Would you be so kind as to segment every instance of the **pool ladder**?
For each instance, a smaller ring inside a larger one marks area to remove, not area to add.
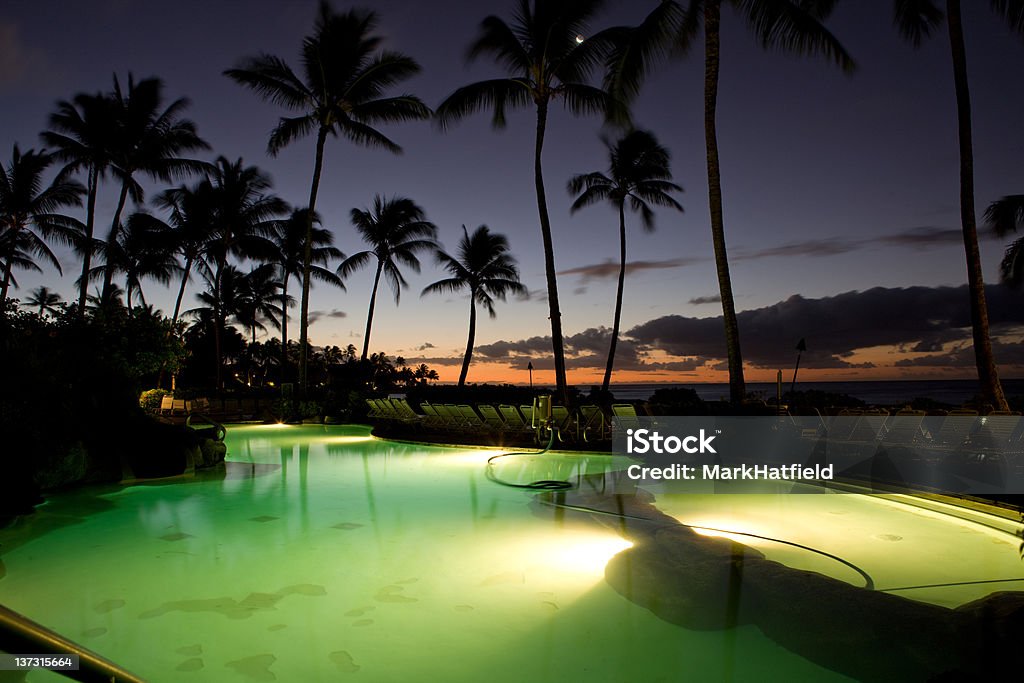
[[[143,679],[129,672],[98,654],[91,651],[14,611],[0,604],[0,651],[11,653],[29,653],[37,655],[77,655],[79,659],[79,670],[53,670],[53,672],[82,683],[146,683]]]

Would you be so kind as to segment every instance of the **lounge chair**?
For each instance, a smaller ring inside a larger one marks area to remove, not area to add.
[[[368,407],[367,419],[376,420],[382,417],[381,411],[376,399],[364,399]]]
[[[172,402],[172,406],[171,415],[186,415],[188,411],[187,412],[186,401],[183,399],[174,399]]]
[[[443,428],[445,421],[438,413],[436,409],[428,402],[425,401],[419,406],[424,415],[424,419],[423,422],[425,426],[433,428]]]
[[[485,425],[491,430],[495,432],[500,432],[505,431],[506,425],[504,420],[503,420],[494,406],[486,404],[478,404],[477,409],[484,420]]]
[[[173,396],[169,395],[164,395],[161,399],[159,414],[164,415],[170,415],[173,410]]]
[[[533,431],[529,423],[525,421],[522,415],[514,405],[503,404],[498,406],[499,411],[504,420],[506,431],[514,433],[517,432],[524,433],[528,433]]]
[[[399,420],[407,424],[417,424],[422,422],[423,416],[418,413],[410,406],[405,398],[394,398],[390,400],[392,405],[395,410]]]
[[[572,415],[565,406],[552,406],[552,427],[556,434],[559,441],[564,442],[575,441],[575,422]]]
[[[888,420],[885,431],[882,436],[882,443],[890,446],[894,445],[911,446],[923,440],[924,436],[921,425],[927,413],[922,410],[901,410]]]
[[[948,449],[958,447],[966,441],[973,431],[978,419],[978,411],[970,409],[956,409],[950,411],[944,419],[940,427],[932,437],[931,446]]]
[[[464,427],[470,431],[479,432],[484,431],[486,424],[477,412],[469,404],[460,404],[456,406],[463,419]]]
[[[640,428],[641,424],[635,407],[631,404],[614,404],[611,406],[613,418],[618,418],[617,425],[623,429],[635,428]]]
[[[604,413],[597,405],[583,405],[579,409],[581,419],[578,422],[578,427],[581,437],[585,442],[598,441],[606,438],[607,426],[607,421]]]

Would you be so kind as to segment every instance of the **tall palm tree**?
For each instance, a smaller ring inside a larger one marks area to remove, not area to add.
[[[654,213],[649,204],[677,209],[681,212],[683,208],[669,193],[682,191],[681,187],[671,182],[669,151],[658,143],[654,135],[648,131],[634,130],[613,144],[606,142],[610,158],[609,174],[594,172],[575,176],[570,180],[568,188],[570,193],[577,196],[571,208],[573,212],[599,201],[608,201],[616,208],[619,218],[620,264],[613,322],[609,351],[602,387],[603,391],[608,392],[619,334],[626,267],[626,238],[625,207],[628,200],[631,209],[640,213],[644,230],[653,231],[655,227]]]
[[[492,126],[504,128],[506,108],[535,107],[536,123],[534,154],[534,179],[545,260],[545,270],[557,391],[564,401],[568,400],[563,338],[551,228],[542,169],[542,154],[550,105],[560,99],[572,115],[614,112],[613,101],[604,90],[587,84],[587,80],[606,55],[611,44],[609,32],[601,32],[587,38],[589,22],[605,3],[601,0],[533,0],[518,0],[511,24],[492,14],[483,20],[478,37],[469,48],[468,56],[471,60],[486,54],[505,69],[509,76],[475,83],[457,89],[437,108],[437,119],[442,129],[479,110],[493,108]]]
[[[463,224],[464,235],[459,244],[457,258],[440,250],[436,252],[437,263],[450,273],[450,278],[442,279],[427,286],[421,294],[454,292],[465,289],[469,291],[470,307],[469,335],[458,386],[464,386],[473,352],[476,332],[476,304],[481,304],[488,312],[491,318],[495,318],[494,299],[505,300],[508,293],[525,294],[527,289],[520,283],[515,260],[509,253],[508,240],[504,235],[490,232],[486,225],[480,225],[471,236]]]
[[[6,300],[15,267],[40,270],[32,256],[44,259],[62,273],[60,263],[47,244],[47,240],[54,239],[68,245],[76,244],[82,231],[81,222],[57,212],[63,207],[80,205],[85,188],[79,183],[58,177],[48,185],[44,185],[43,174],[54,158],[51,154],[30,150],[22,154],[18,146],[14,145],[10,164],[6,168],[0,163],[0,258],[2,262],[2,283],[0,287],[0,308]]]
[[[142,305],[146,303],[142,288],[142,280],[148,278],[166,286],[179,268],[175,255],[173,237],[165,223],[145,212],[136,212],[129,216],[113,244],[101,241],[96,247],[104,259],[104,263],[89,269],[88,278],[93,279],[101,275],[105,278],[121,272],[125,277],[125,305],[131,312],[136,295]]]
[[[181,281],[179,286],[172,317],[172,325],[177,322],[185,290],[191,276],[194,266],[206,256],[207,250],[215,235],[217,222],[215,208],[216,194],[213,185],[207,180],[190,187],[183,185],[165,191],[156,198],[155,204],[169,213],[167,224],[176,251],[183,260]]]
[[[721,45],[721,6],[729,4],[744,18],[765,49],[778,49],[800,55],[821,54],[850,73],[855,63],[834,35],[823,24],[834,8],[836,0],[687,0],[661,2],[642,24],[634,30],[610,61],[611,71],[606,80],[610,89],[617,97],[628,99],[636,95],[644,76],[658,57],[671,53],[682,54],[694,43],[702,27],[704,35],[704,118],[710,218],[716,267],[723,313],[729,374],[731,402],[738,403],[746,396],[740,340],[726,246],[720,164],[717,134],[717,107]]]
[[[984,215],[987,226],[991,229],[1000,237],[1017,232],[1019,228],[1024,227],[1024,195],[1008,195],[990,204]],[[1001,265],[1001,275],[1003,282],[1015,288],[1020,287],[1024,280],[1024,236],[1017,239],[1007,247]]]
[[[211,282],[211,291],[220,292],[223,273],[227,270],[229,255],[242,259],[253,258],[268,262],[274,258],[274,245],[268,238],[275,220],[287,210],[287,205],[279,198],[270,194],[271,182],[269,177],[256,166],[245,166],[241,158],[233,162],[219,156],[207,180],[212,194],[214,228],[204,249],[205,258],[200,264],[205,271],[204,277]],[[213,299],[214,311],[218,323],[214,326],[215,344],[218,358],[217,373],[221,371],[220,353],[220,332],[224,327],[228,312],[216,307],[219,300]],[[223,377],[218,373],[218,388],[223,388]]]
[[[92,95],[81,93],[75,96],[72,101],[59,101],[55,112],[50,115],[49,124],[51,129],[40,134],[43,142],[55,149],[55,157],[66,164],[60,174],[73,174],[85,169],[87,178],[86,218],[82,241],[79,248],[82,258],[82,265],[78,303],[78,314],[85,315],[88,279],[87,275],[91,268],[95,219],[95,206],[100,180],[104,179],[111,159],[111,151],[117,143],[117,128],[116,103],[113,98],[102,94]]]
[[[187,99],[179,98],[163,109],[163,81],[157,78],[148,78],[138,82],[129,74],[127,89],[123,90],[115,74],[113,91],[110,95],[113,102],[116,129],[114,146],[110,151],[109,167],[113,175],[121,181],[121,188],[107,240],[112,249],[121,226],[121,215],[129,195],[136,205],[144,201],[144,190],[135,177],[139,172],[155,180],[169,182],[176,178],[205,171],[209,166],[203,162],[181,158],[181,154],[210,147],[199,137],[193,123],[179,117],[189,103]],[[104,297],[109,289],[112,273],[108,271],[104,278]]]
[[[418,73],[420,67],[413,59],[398,52],[381,49],[382,37],[376,34],[377,14],[362,10],[335,13],[324,0],[320,5],[313,33],[302,41],[302,78],[281,58],[265,54],[245,59],[224,73],[268,100],[300,114],[290,118],[284,116],[269,137],[268,151],[272,156],[293,141],[316,131],[315,159],[308,204],[307,227],[301,275],[299,386],[304,393],[307,383],[308,312],[313,242],[313,223],[327,135],[342,136],[355,143],[400,152],[402,148],[372,126],[384,122],[396,122],[429,118],[431,110],[418,98],[411,95],[385,96],[392,86]]]
[[[894,21],[902,35],[917,48],[945,20],[950,42],[956,99],[960,161],[960,205],[962,229],[968,275],[968,286],[971,302],[972,336],[981,392],[986,402],[1001,410],[1006,410],[1008,405],[998,374],[998,370],[992,352],[987,307],[977,234],[975,208],[971,109],[965,48],[959,0],[947,0],[945,12],[932,0],[894,0]],[[1006,23],[1011,30],[1024,35],[1024,4],[1018,0],[990,0],[990,6]]]
[[[426,220],[424,211],[409,198],[397,197],[386,199],[377,194],[372,210],[351,209],[351,221],[371,249],[354,254],[341,263],[337,273],[344,279],[376,258],[377,264],[369,305],[361,359],[367,359],[377,289],[382,275],[386,277],[394,294],[396,305],[400,302],[401,290],[409,285],[400,272],[399,265],[404,265],[418,273],[421,269],[416,253],[437,250],[436,225]]]
[[[287,363],[287,330],[289,301],[293,301],[288,295],[288,285],[292,276],[303,273],[306,235],[309,221],[308,209],[294,209],[288,218],[274,222],[270,236],[275,248],[274,261],[279,270],[278,274],[282,285],[281,292],[282,308],[281,327],[281,370],[283,379]],[[341,279],[331,270],[325,267],[332,260],[345,258],[344,254],[333,245],[334,235],[331,231],[320,227],[315,227],[311,234],[310,267],[310,276],[319,280],[345,289]],[[312,219],[314,224],[320,224],[319,216],[314,215]]]
[[[31,292],[30,296],[25,303],[29,307],[38,309],[38,314],[41,316],[48,313],[52,315],[57,315],[60,311],[59,305],[63,301],[60,295],[52,291],[47,286],[40,286]]]

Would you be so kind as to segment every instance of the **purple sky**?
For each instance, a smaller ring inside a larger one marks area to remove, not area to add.
[[[795,294],[812,304],[788,317],[786,326],[754,325],[740,333],[749,359],[765,369],[782,366],[801,335],[819,355],[816,363],[839,377],[900,376],[909,366],[924,365],[937,376],[964,366],[963,331],[950,308],[916,317],[951,328],[938,343],[921,345],[928,332],[907,324],[905,332],[875,337],[878,330],[902,329],[915,288],[958,287],[966,279],[959,234],[956,126],[948,42],[943,31],[916,52],[901,42],[891,24],[891,2],[841,2],[829,25],[859,64],[852,78],[823,61],[764,53],[732,10],[724,9],[719,129],[726,225],[737,306],[752,318],[780,318]],[[9,0],[0,7],[0,138],[9,161],[11,143],[34,148],[56,100],[110,88],[112,74],[163,77],[168,97],[190,97],[189,116],[216,153],[261,166],[273,176],[277,193],[294,205],[306,201],[312,165],[313,138],[297,142],[274,159],[265,154],[267,135],[282,112],[220,75],[241,57],[267,51],[296,64],[300,40],[311,28],[316,2],[142,2],[119,0],[75,3]],[[329,141],[319,209],[345,253],[362,249],[346,217],[351,207],[367,207],[375,193],[408,195],[424,207],[447,248],[454,249],[463,223],[507,233],[534,301],[499,304],[497,321],[482,319],[477,341],[484,348],[469,380],[507,375],[508,355],[538,351],[535,366],[548,366],[542,337],[549,332],[532,172],[533,113],[511,114],[506,131],[493,132],[487,115],[473,117],[443,134],[427,122],[383,128],[406,152],[401,156]],[[638,263],[627,280],[622,329],[637,333],[624,347],[620,367],[648,371],[652,380],[707,376],[725,350],[717,321],[691,320],[719,316],[710,238],[703,149],[702,68],[699,50],[651,77],[635,108],[635,119],[672,150],[675,181],[684,186],[685,215],[659,214],[657,233],[630,230],[629,259]],[[615,214],[609,208],[593,206],[570,218],[565,183],[572,174],[606,167],[598,119],[576,119],[554,110],[544,159],[566,336],[577,338],[575,368],[603,367],[604,339],[594,328],[611,324],[617,242]],[[1001,27],[985,2],[964,3],[965,25],[974,112],[976,185],[979,213],[993,198],[1024,191],[1024,93],[1018,75],[1024,65],[1024,40]],[[424,70],[404,87],[434,107],[457,86],[499,74],[487,61],[467,66],[462,55],[485,14],[510,15],[511,2],[384,0],[365,4],[378,12],[389,46],[417,58]],[[443,275],[428,262],[396,310],[389,292],[381,292],[371,348],[437,363],[464,350],[468,300],[419,297],[420,289]],[[311,308],[323,314],[310,329],[314,344],[360,344],[372,271],[351,276],[347,292],[315,288]],[[1008,299],[1001,359],[1018,377],[1019,295]],[[638,22],[654,1],[612,3],[594,27]],[[42,283],[70,293],[72,279],[50,272],[20,275],[21,295]],[[986,237],[982,244],[986,279],[995,285],[1004,243]],[[867,311],[845,333],[820,312],[839,305]],[[117,191],[111,182],[101,188],[98,221],[109,220]],[[149,283],[146,296],[166,311],[172,304],[171,293]],[[929,288],[931,305],[958,306],[955,292]],[[60,252],[68,273],[74,273],[73,256]],[[440,367],[444,379],[454,379],[458,368]]]

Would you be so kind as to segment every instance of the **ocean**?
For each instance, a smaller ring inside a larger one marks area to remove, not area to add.
[[[886,406],[908,403],[915,398],[926,398],[953,405],[959,405],[969,400],[978,393],[978,382],[974,380],[893,380],[889,381],[815,382],[797,382],[796,391],[815,390],[852,396],[869,404]],[[659,388],[686,387],[694,389],[702,400],[713,400],[728,399],[729,387],[727,383],[655,384],[613,384],[611,389],[617,400],[627,401],[646,400]],[[747,382],[747,392],[767,399],[776,397],[776,382]],[[1024,379],[1006,379],[1001,381],[1007,397],[1024,396]],[[789,390],[789,382],[783,381],[783,394]],[[585,393],[590,387],[579,386]]]

